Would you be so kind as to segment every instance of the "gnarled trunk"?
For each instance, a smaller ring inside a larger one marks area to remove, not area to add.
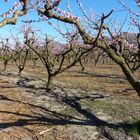
[[[52,89],[52,83],[54,76],[50,74],[48,74],[48,79],[47,83],[46,88],[47,91]]]
[[[140,95],[140,82],[137,80],[135,78],[132,72],[126,64],[122,64],[124,65],[120,65],[121,68],[127,79],[131,85],[138,94],[139,97]]]
[[[106,53],[121,67],[122,71],[126,77],[128,81],[134,89],[138,94],[139,98],[140,96],[140,83],[135,77],[132,71],[127,63],[123,57],[121,56],[116,55],[114,51],[113,50],[108,48],[109,49],[105,49]]]

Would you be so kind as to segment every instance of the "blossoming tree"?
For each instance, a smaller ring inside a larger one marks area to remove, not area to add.
[[[28,0],[19,0],[18,2],[14,3],[12,7],[5,12],[0,15],[3,19],[0,21],[0,27],[1,27],[7,24],[16,24],[17,19],[22,16],[26,14],[28,10],[28,4],[29,4]],[[8,2],[8,0],[3,0],[6,2]],[[8,16],[13,15],[10,17]],[[22,7],[21,9],[19,8]]]
[[[77,17],[73,16],[70,12],[66,13],[58,8],[57,7],[60,2],[61,1],[58,1],[54,3],[51,2],[53,1],[46,1],[46,3],[43,9],[38,9],[40,14],[44,15],[45,16],[50,19],[52,18],[63,22],[75,25],[85,44],[89,44],[98,47],[108,54],[109,58],[110,56],[114,62],[120,66],[127,79],[131,85],[138,94],[140,97],[140,83],[138,79],[134,76],[133,72],[130,67],[129,63],[126,60],[124,56],[125,41],[121,33],[119,34],[114,35],[110,29],[110,27],[105,24],[105,20],[113,11],[106,15],[103,14],[99,21],[97,22],[95,22],[89,18],[88,17],[83,10],[81,5],[78,0],[77,1],[79,7],[83,13],[84,17],[84,18],[91,29],[91,30],[95,30],[95,26],[98,31],[98,32],[95,37],[95,34],[94,36],[90,33],[88,33],[84,26]],[[137,35],[138,51],[138,56],[140,56],[139,54],[140,50],[140,34]],[[104,31],[107,31],[111,39],[106,39],[104,36]],[[139,4],[139,1],[136,2]]]
[[[0,41],[1,45],[0,50],[0,57],[2,60],[4,65],[4,69],[3,70],[5,71],[9,61],[11,60],[11,55],[10,46],[9,39],[1,39],[1,43]]]
[[[124,53],[125,53],[125,49],[128,44],[124,38],[124,37],[121,32],[118,33],[114,35],[109,25],[105,23],[105,20],[112,14],[113,10],[109,13],[105,15],[103,13],[100,18],[96,16],[94,19],[92,11],[89,17],[84,10],[83,11],[82,4],[78,1],[80,0],[76,0],[78,6],[82,13],[84,18],[80,19],[72,14],[71,10],[69,6],[67,6],[68,12],[59,9],[58,7],[61,2],[61,0],[45,0],[47,1],[40,0],[36,0],[32,1],[28,0],[21,0],[17,3],[8,11],[2,14],[4,18],[0,23],[0,27],[1,27],[7,24],[15,24],[18,18],[19,17],[27,13],[28,10],[32,9],[37,8],[38,12],[38,14],[42,17],[46,17],[47,20],[52,18],[69,24],[74,25],[77,29],[85,44],[91,45],[95,47],[97,47],[101,49],[108,54],[108,55],[115,63],[119,65],[126,77],[129,82],[134,89],[138,94],[140,97],[140,83],[139,79],[136,78],[133,71],[134,70],[139,68],[140,44],[140,35],[138,32],[137,37],[137,52],[135,53],[137,56],[137,66],[133,69],[132,69],[130,64],[127,60]],[[140,27],[140,23],[135,20],[135,16],[139,16],[138,14],[134,14],[129,8],[128,10],[133,15],[131,19],[135,26],[136,25],[139,29]],[[111,39],[105,38],[104,33],[104,32],[107,32],[110,37],[109,38]],[[140,2],[139,0],[135,0],[136,4],[137,3],[138,7],[140,7]],[[7,15],[11,14],[12,12],[13,14],[12,18],[7,18]],[[17,10],[19,5],[23,5],[22,6],[21,10]],[[85,22],[82,24],[81,20]],[[88,29],[86,28],[88,25]]]

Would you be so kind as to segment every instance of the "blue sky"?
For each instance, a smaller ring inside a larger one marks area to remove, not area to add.
[[[88,14],[89,8],[91,8],[99,15],[101,15],[103,13],[108,13],[110,10],[115,9],[113,10],[117,11],[112,14],[112,18],[117,19],[121,21],[123,21],[124,20],[127,13],[125,12],[118,12],[123,9],[121,5],[119,4],[117,0],[80,0],[81,4],[82,2],[83,7]],[[21,20],[23,20],[28,17],[31,19],[37,19],[37,13],[33,12],[32,13],[19,19],[16,25],[17,26],[9,25],[5,26],[1,28],[0,29],[0,36],[8,37],[9,35],[9,30],[12,30],[13,33],[17,32],[17,28],[18,28],[22,25]],[[32,23],[32,26],[37,30],[41,30],[44,34],[47,33],[52,36],[60,38],[58,37],[59,33],[54,30],[53,29],[53,28],[48,25],[47,22],[42,22],[38,23]],[[63,10],[67,9],[66,8],[65,3],[68,2],[69,2],[71,8],[74,15],[81,16],[81,14],[77,7],[76,3],[74,2],[77,0],[62,0],[62,2],[59,7]],[[14,2],[19,1],[17,0],[11,0],[10,2],[6,3],[3,2],[3,0],[0,0],[1,9],[0,14],[1,14],[8,9],[9,9]],[[140,12],[137,7],[135,2],[133,1],[135,0],[123,0],[123,2],[125,2],[127,6],[131,8],[134,11]],[[56,21],[53,21],[54,24],[57,24]],[[124,28],[127,28],[127,24],[126,24]]]

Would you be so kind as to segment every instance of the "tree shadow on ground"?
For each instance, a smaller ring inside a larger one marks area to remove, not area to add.
[[[11,99],[10,99],[7,97],[3,95],[0,95],[0,100],[10,101],[14,101]]]
[[[21,118],[14,122],[1,122],[0,125],[0,129],[4,129],[9,127],[16,126],[23,127],[23,126],[40,124],[45,125],[65,125],[69,124],[72,125],[95,126],[102,129],[102,132],[104,136],[110,139],[113,139],[106,131],[104,128],[105,127],[111,128],[116,130],[117,129],[123,129],[127,131],[129,127],[129,129],[130,129],[134,127],[134,124],[124,123],[110,123],[106,121],[100,119],[95,115],[86,109],[83,109],[81,104],[78,101],[82,99],[86,100],[87,99],[93,99],[91,100],[98,99],[103,99],[104,97],[103,95],[97,94],[96,93],[95,97],[87,96],[79,97],[75,96],[71,96],[71,97],[66,94],[64,95],[51,91],[49,97],[54,98],[58,102],[64,104],[69,107],[73,109],[78,113],[84,117],[86,119],[82,119],[71,115],[69,115],[55,111],[53,111],[45,107],[39,106],[40,105],[35,105],[30,103],[26,103],[22,101],[18,100],[10,99],[6,97],[2,96],[1,95],[1,100],[6,100],[10,101],[17,102],[27,105],[33,108],[35,109],[33,110],[40,110],[39,112],[35,112],[30,114],[16,112],[8,111],[4,111],[0,110],[0,113],[3,114],[9,114],[13,115],[18,116]],[[49,93],[46,93],[46,97],[47,95]]]
[[[69,71],[72,72],[71,76],[76,77],[89,77],[104,78],[109,78],[115,80],[113,81],[117,81],[121,83],[122,83],[126,82],[126,78],[122,76],[119,76],[115,74],[106,74],[94,72],[84,71]]]
[[[119,93],[125,96],[130,95],[132,95],[133,92],[135,92],[133,88],[126,88],[124,89],[120,90],[122,91],[116,91],[113,93]]]

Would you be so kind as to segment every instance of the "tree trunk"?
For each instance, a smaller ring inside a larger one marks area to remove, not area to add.
[[[34,59],[33,62],[33,68],[37,67],[36,66],[37,59]]]
[[[50,73],[48,76],[48,79],[46,89],[47,91],[52,89],[52,83],[53,79],[54,75],[53,77]]]
[[[98,61],[99,60],[95,59],[95,68],[97,65]]]
[[[85,69],[85,67],[83,65],[81,60],[79,60],[80,65],[81,67],[81,71],[84,71]]]
[[[3,71],[6,71],[7,66],[8,62],[9,61],[4,61],[4,67]]]
[[[127,79],[131,85],[138,94],[139,98],[140,96],[140,82],[136,80],[132,72],[126,64],[122,65],[120,65],[121,68]]]
[[[107,49],[105,50],[110,57],[120,66],[122,70],[128,81],[134,89],[138,94],[139,98],[140,96],[140,83],[135,77],[129,66],[123,57],[121,56],[116,55],[114,51],[111,49]]]
[[[21,74],[23,70],[24,69],[19,68],[18,75],[19,76],[21,76]]]

